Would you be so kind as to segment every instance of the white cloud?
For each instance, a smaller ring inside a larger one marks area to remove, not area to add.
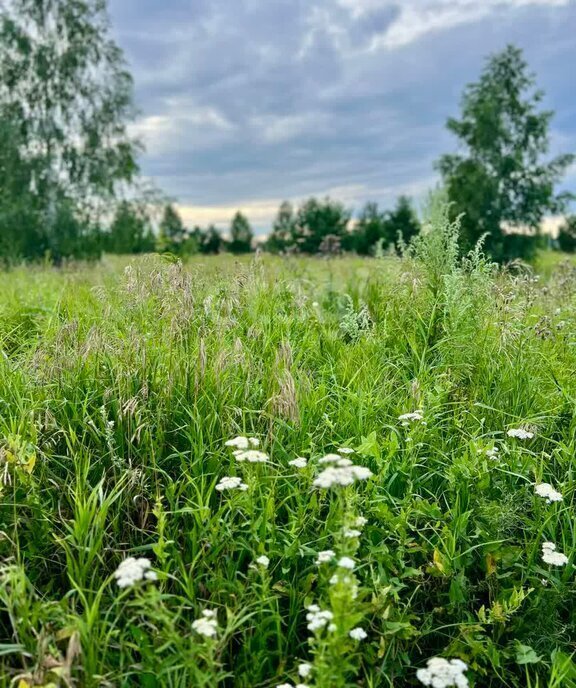
[[[250,122],[264,142],[272,144],[278,143],[290,140],[307,133],[321,134],[323,129],[327,126],[328,117],[326,113],[304,113],[296,115],[279,116],[271,115],[261,115],[251,118]]]
[[[370,46],[371,51],[382,47],[392,49],[407,45],[429,33],[449,29],[463,24],[472,23],[504,9],[513,9],[530,6],[545,6],[556,7],[567,6],[571,0],[404,0],[400,3],[394,0],[338,0],[339,4],[349,10],[352,16],[356,18],[384,8],[396,7],[400,13],[383,34],[374,38]]]
[[[158,155],[179,150],[193,146],[197,149],[214,142],[214,140],[234,130],[234,125],[217,110],[210,107],[197,107],[184,103],[179,99],[172,101],[167,101],[167,114],[159,115],[150,115],[139,120],[131,126],[131,133],[142,139],[149,153]]]

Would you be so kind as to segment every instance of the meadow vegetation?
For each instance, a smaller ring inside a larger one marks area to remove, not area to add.
[[[525,264],[495,267],[478,250],[461,260],[446,206],[435,203],[425,230],[402,258],[208,257],[182,263],[157,256],[106,260],[97,267],[19,268],[0,275],[0,686],[307,686],[321,688],[412,686],[576,686],[574,598],[575,474],[576,267],[571,263],[547,264],[543,279]]]

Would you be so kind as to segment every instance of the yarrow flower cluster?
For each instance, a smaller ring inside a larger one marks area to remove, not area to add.
[[[412,412],[401,414],[398,418],[404,426],[408,426],[411,422],[415,422],[422,421],[424,417],[421,408]]]
[[[157,580],[157,574],[150,570],[151,566],[150,560],[146,558],[137,558],[129,557],[120,563],[114,574],[118,587],[123,588],[129,587],[140,581],[144,580],[153,581]]]
[[[531,439],[534,437],[534,433],[526,430],[523,428],[512,428],[507,431],[508,436],[523,440],[527,439]]]
[[[355,450],[351,448],[347,447],[342,447],[337,449],[338,453],[342,455],[348,455],[354,453]]]
[[[225,446],[231,447],[240,450],[248,450],[249,448],[253,448],[258,447],[260,443],[259,439],[252,437],[239,436],[225,442]]]
[[[333,618],[333,613],[328,610],[321,610],[318,605],[312,604],[307,607],[308,612],[306,616],[308,630],[315,632],[328,626],[328,630],[335,630],[331,622]]]
[[[275,687],[278,688],[307,688],[309,687],[305,684],[299,683],[295,685],[297,686],[292,686],[292,684],[288,683],[282,683],[284,684],[279,684]]]
[[[330,453],[324,456],[318,460],[318,464],[327,464],[334,463],[338,464],[344,459],[340,454]]]
[[[266,453],[256,449],[260,444],[260,439],[252,437],[239,436],[225,442],[225,446],[234,448],[233,454],[238,462],[242,462],[246,461],[250,463],[264,463],[270,459]]]
[[[266,569],[268,568],[270,563],[270,559],[265,555],[260,555],[251,565],[250,563],[250,567],[256,569],[260,567],[261,568]]]
[[[539,496],[546,499],[547,503],[555,502],[559,502],[563,500],[562,494],[553,488],[550,484],[546,483],[540,483],[535,486],[535,493]]]
[[[318,552],[315,564],[319,565],[323,564],[328,563],[335,557],[335,552],[331,549]]]
[[[211,638],[216,636],[218,628],[217,615],[216,611],[207,609],[202,611],[202,616],[194,621],[192,624],[192,629],[202,636]]]
[[[447,688],[451,687],[462,688],[468,688],[469,683],[465,673],[468,667],[462,660],[458,659],[445,660],[445,658],[435,657],[427,660],[427,668],[419,669],[416,673],[417,678],[423,685],[435,688]]]
[[[298,667],[298,673],[301,677],[305,678],[309,676],[312,670],[312,665],[308,663],[301,663]]]
[[[542,558],[544,562],[550,565],[557,566],[563,566],[567,564],[569,560],[565,554],[558,552],[555,544],[551,542],[544,542],[542,545]]]
[[[354,570],[356,564],[355,560],[349,557],[345,556],[339,559],[337,563],[337,566],[348,570]]]
[[[367,635],[366,631],[363,628],[359,627],[355,627],[357,628],[353,628],[349,633],[349,635],[353,640],[360,641],[366,639]]]
[[[269,457],[266,453],[259,450],[250,449],[248,450],[237,450],[233,452],[233,454],[238,462],[259,463],[265,463],[269,461]]]
[[[227,477],[223,477],[215,487],[216,490],[221,491],[236,489],[243,491],[248,490],[248,485],[245,484],[240,477],[233,476],[233,477],[225,476]]]
[[[343,531],[343,536],[346,538],[359,538],[362,534],[360,530],[349,528],[345,528]]]
[[[372,472],[367,468],[363,466],[357,466],[358,465],[344,465],[330,466],[322,471],[316,478],[313,483],[314,486],[323,489],[328,489],[337,486],[347,486],[352,484],[357,481],[366,480],[372,476]],[[340,459],[342,462],[350,460]]]
[[[298,457],[288,462],[288,464],[296,468],[297,468],[301,469],[306,467],[307,465],[307,459],[304,457]]]

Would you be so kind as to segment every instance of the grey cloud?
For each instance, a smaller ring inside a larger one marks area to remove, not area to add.
[[[416,193],[433,179],[433,160],[455,145],[443,127],[447,116],[456,113],[463,85],[477,77],[485,56],[512,41],[526,48],[527,56],[548,96],[547,104],[557,110],[555,141],[576,147],[576,114],[572,96],[575,84],[573,66],[576,50],[571,28],[576,22],[576,7],[504,7],[475,22],[421,36],[418,40],[394,49],[369,50],[375,36],[383,36],[399,17],[399,2],[372,3],[364,13],[354,14],[336,0],[147,0],[109,0],[115,33],[134,70],[137,100],[143,114],[137,128],[149,139],[149,150],[142,160],[143,173],[154,178],[160,187],[187,205],[230,205],[323,193],[333,189],[353,189],[354,198],[391,203],[395,194],[412,188]]]

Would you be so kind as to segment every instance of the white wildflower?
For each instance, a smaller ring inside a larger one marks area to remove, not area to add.
[[[359,466],[355,465],[350,467],[350,469],[356,480],[365,480],[369,478],[373,475],[371,471],[367,468],[363,466]]]
[[[362,628],[360,627],[356,627],[349,632],[349,636],[354,640],[360,641],[366,639],[367,635],[366,631]]]
[[[309,613],[305,616],[308,622],[307,626],[308,630],[314,632],[323,628],[333,619],[333,615],[331,611],[327,610],[322,610],[316,605],[311,605],[307,608]]]
[[[247,450],[251,447],[258,447],[260,444],[260,439],[252,437],[239,436],[225,442],[225,446],[232,447],[238,450]]]
[[[222,478],[218,484],[216,484],[215,489],[219,491],[238,489],[244,491],[248,489],[248,485],[245,484],[240,477],[227,477]]]
[[[192,624],[192,629],[202,636],[211,638],[216,636],[218,628],[217,616],[216,611],[207,609],[202,612],[202,616],[194,621]]]
[[[328,489],[337,486],[345,486],[353,484],[356,481],[365,480],[372,476],[372,473],[367,467],[352,465],[350,466],[330,466],[322,471],[313,482],[314,486],[324,489]]]
[[[347,528],[343,530],[343,536],[346,538],[357,538],[361,536],[362,534],[360,530]]]
[[[427,660],[427,668],[423,669],[419,669],[416,673],[417,678],[423,685],[435,688],[447,688],[451,687],[462,688],[467,688],[469,685],[468,680],[464,673],[467,669],[467,665],[462,661],[458,659],[447,660],[443,658],[435,657]]]
[[[246,450],[250,447],[248,437],[243,436],[239,436],[225,442],[225,446],[229,447],[233,447],[240,450]]]
[[[526,430],[522,428],[512,428],[507,431],[507,435],[510,437],[514,437],[522,440],[527,439],[531,439],[534,437],[534,433]]]
[[[339,559],[337,563],[337,567],[344,568],[350,570],[354,570],[356,564],[355,560],[349,557],[345,556]]]
[[[270,560],[266,555],[260,555],[255,561],[256,564],[261,567],[265,569],[269,568]]]
[[[298,673],[301,677],[305,678],[310,675],[310,674],[312,670],[312,665],[308,663],[303,663],[298,666]]]
[[[342,447],[337,450],[339,454],[347,455],[350,454],[354,453],[355,450],[351,448],[346,447]]]
[[[417,411],[401,414],[398,418],[402,423],[405,426],[409,425],[411,422],[422,421],[423,419],[423,410],[415,410]]]
[[[348,467],[353,465],[353,461],[347,458],[341,458],[336,464],[337,466],[342,467]]]
[[[563,566],[567,564],[569,560],[565,554],[558,552],[555,544],[550,542],[544,542],[542,545],[542,558],[544,562],[550,565],[557,566]]]
[[[318,460],[319,465],[320,464],[335,463],[339,462],[342,458],[339,454],[329,453],[323,457]]]
[[[318,552],[315,564],[319,565],[330,562],[335,556],[335,552],[331,549],[327,550]]]
[[[268,454],[259,450],[249,449],[250,450],[242,451],[239,453],[234,453],[237,461],[242,462],[246,461],[250,463],[264,463],[268,462],[269,458]]]
[[[356,527],[360,528],[364,526],[368,523],[368,519],[363,516],[359,516],[355,519],[354,524]]]
[[[278,688],[293,688],[292,684],[288,683],[282,683],[284,684],[279,684],[275,687]]]
[[[123,588],[129,587],[140,581],[144,580],[153,581],[157,579],[157,574],[153,571],[149,570],[151,566],[150,560],[146,558],[136,558],[130,557],[123,560],[113,574],[116,580],[118,587]]]
[[[563,501],[563,497],[561,493],[554,489],[550,484],[546,483],[542,483],[535,486],[535,492],[537,495],[546,499],[547,503]]]
[[[288,464],[294,467],[301,469],[306,467],[307,465],[307,459],[304,457],[296,457],[298,458],[292,460],[288,462]]]
[[[490,448],[485,451],[486,456],[491,459],[494,460],[498,459],[499,448],[495,446],[495,447]]]

